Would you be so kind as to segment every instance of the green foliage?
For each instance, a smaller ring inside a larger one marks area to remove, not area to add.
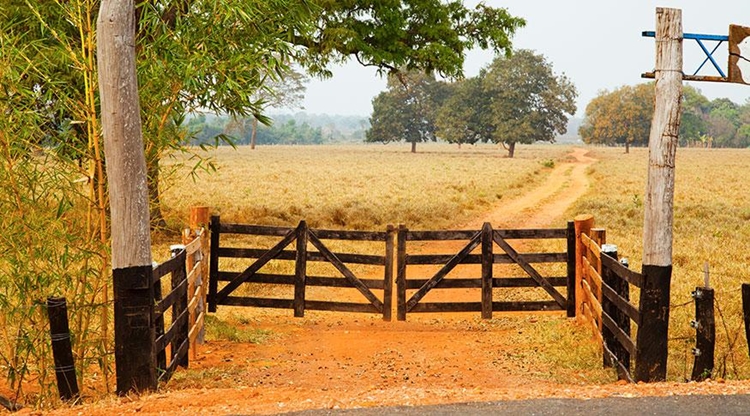
[[[317,0],[313,9],[316,26],[315,30],[305,33],[294,34],[294,43],[303,47],[298,57],[299,61],[313,73],[331,75],[327,68],[330,63],[345,60],[352,56],[364,65],[375,66],[384,71],[394,72],[398,69],[419,70],[430,73],[434,71],[446,77],[458,77],[462,75],[465,52],[475,47],[488,48],[508,54],[511,48],[510,39],[517,29],[525,25],[525,21],[510,15],[506,9],[489,7],[482,3],[472,9],[465,7],[461,1],[419,0],[366,0],[362,1],[346,0]]]
[[[553,73],[551,64],[542,56],[527,50],[519,50],[509,57],[499,56],[474,79],[462,81],[453,86],[453,93],[441,110],[438,134],[453,142],[463,142],[490,141],[507,145],[510,157],[514,155],[515,143],[529,144],[537,141],[554,141],[555,135],[566,133],[568,117],[576,111],[575,103],[576,89],[567,77]]]
[[[435,80],[434,76],[414,71],[390,76],[388,80],[388,89],[373,99],[373,113],[370,120],[371,127],[366,133],[366,142],[396,142],[404,140],[412,144],[412,151],[415,151],[416,143],[436,140],[435,131],[436,112],[440,105],[443,97],[441,93],[444,84]]]

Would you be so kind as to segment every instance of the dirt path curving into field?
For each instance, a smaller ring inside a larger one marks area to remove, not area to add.
[[[543,397],[569,397],[583,394],[594,398],[609,394],[621,387],[616,385],[580,387],[588,377],[580,371],[566,371],[567,384],[552,382],[554,370],[533,352],[545,347],[545,341],[536,334],[547,325],[566,320],[561,312],[530,314],[497,314],[495,320],[483,321],[474,314],[434,314],[410,315],[407,322],[384,322],[379,318],[366,315],[307,312],[305,319],[293,319],[289,311],[249,309],[241,310],[243,327],[267,330],[270,338],[259,344],[211,341],[200,348],[198,360],[191,363],[191,372],[179,372],[165,390],[157,394],[117,399],[60,411],[59,414],[165,413],[204,414],[254,413],[267,414],[315,408],[345,408],[396,405],[414,405]],[[495,227],[532,228],[564,225],[563,215],[569,206],[587,190],[586,168],[596,161],[587,156],[587,149],[575,149],[565,161],[557,164],[544,183],[518,199],[501,203],[482,218],[458,228],[477,229],[487,220]],[[231,313],[231,308],[222,308],[224,314]]]

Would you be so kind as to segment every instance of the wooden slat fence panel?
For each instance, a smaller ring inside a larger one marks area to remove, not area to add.
[[[397,286],[398,320],[405,320],[408,312],[482,312],[483,319],[491,317],[492,311],[569,310],[570,289],[574,286],[569,282],[574,277],[573,256],[566,250],[574,245],[575,239],[571,222],[568,228],[558,229],[494,230],[487,223],[479,230],[437,231],[411,231],[403,226],[399,227],[397,243]],[[492,288],[523,288],[543,288],[553,300],[525,302],[494,302]],[[566,239],[565,252],[520,253],[506,241],[513,239],[535,240],[544,239]],[[409,241],[467,241],[458,253],[448,254],[409,254],[407,248]],[[423,302],[424,296],[432,290],[446,290],[455,288],[478,289],[477,302]],[[567,276],[542,276],[533,263],[561,263],[565,265]],[[526,277],[494,276],[494,264],[516,264],[526,273]],[[431,278],[409,278],[407,269],[411,270],[410,266],[422,266],[427,265],[442,266]],[[462,269],[463,276],[447,276],[459,265],[481,265],[481,276],[470,276]],[[558,291],[558,287],[564,287],[569,296],[564,296]],[[407,301],[406,290],[416,290]],[[481,246],[480,253],[475,252]]]
[[[214,312],[218,304],[228,305],[294,309],[295,317],[304,316],[305,310],[326,310],[377,313],[382,314],[385,320],[390,320],[393,273],[393,243],[394,227],[388,226],[385,232],[312,229],[303,221],[296,228],[260,226],[239,224],[222,224],[218,216],[212,217],[211,256],[209,295],[210,310]],[[244,283],[260,283],[274,285],[294,285],[294,299],[272,299],[247,296],[239,296],[234,293]],[[337,302],[327,302],[307,299],[306,286],[356,289],[367,303]],[[269,237],[283,237],[270,250],[250,247],[230,247],[221,245],[223,234],[259,235]],[[327,243],[332,240],[383,244],[384,255],[345,253],[329,249]],[[263,268],[272,260],[277,260],[294,262],[294,275],[265,273]],[[383,271],[383,278],[358,278],[349,265],[380,266]],[[241,272],[226,270],[220,265],[223,259],[255,259],[254,263]],[[325,263],[334,267],[336,276],[310,276],[307,270],[311,262]],[[371,290],[383,290],[383,300],[374,294]],[[221,282],[228,282],[220,288]]]

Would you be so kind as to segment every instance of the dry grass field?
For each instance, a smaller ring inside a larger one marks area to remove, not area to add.
[[[750,150],[692,149],[679,148],[677,152],[674,221],[673,277],[671,291],[669,378],[675,380],[689,379],[692,368],[695,330],[688,325],[695,313],[691,293],[698,286],[703,286],[703,264],[708,261],[710,268],[710,285],[715,289],[717,342],[715,377],[730,378],[750,378],[750,365],[743,327],[740,293],[740,283],[750,282],[750,195],[747,184],[750,171]],[[632,269],[640,271],[642,251],[643,201],[648,154],[647,149],[631,149],[631,154],[624,154],[623,149],[596,148],[589,155],[600,160],[589,168],[591,186],[587,195],[576,203],[569,211],[570,216],[582,213],[594,214],[598,226],[606,228],[608,242],[618,245],[619,255],[629,258]]]
[[[463,222],[489,209],[499,201],[512,199],[542,180],[550,165],[565,155],[569,149],[558,146],[522,146],[512,160],[501,147],[487,145],[465,146],[461,149],[446,144],[421,144],[416,154],[409,153],[408,145],[392,145],[306,146],[262,146],[253,151],[246,147],[219,149],[213,153],[219,170],[212,175],[203,174],[197,183],[185,178],[188,171],[177,173],[178,184],[165,188],[163,200],[169,224],[178,226],[187,219],[189,207],[195,205],[208,205],[226,221],[270,225],[295,225],[303,218],[313,227],[381,230],[388,224],[404,223],[412,229],[426,228],[437,229]]]

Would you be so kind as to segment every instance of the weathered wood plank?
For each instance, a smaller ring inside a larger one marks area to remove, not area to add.
[[[418,313],[445,312],[481,312],[482,307],[481,302],[419,302],[410,312]],[[553,311],[564,310],[554,301],[530,301],[526,302],[493,302],[493,311],[502,312],[527,311]]]
[[[306,286],[313,286],[343,288],[354,288],[347,279],[341,277],[319,276],[308,276],[306,278]],[[245,283],[275,284],[286,285],[294,285],[294,275],[267,274],[263,273],[255,273]],[[384,283],[383,279],[358,279],[370,289],[383,289]],[[230,281],[239,274],[235,272],[219,272],[219,281]]]
[[[385,261],[383,287],[383,319],[386,321],[391,321],[392,317],[393,295],[394,271],[394,246],[395,228],[390,223],[387,227],[386,234]]]
[[[574,221],[568,221],[566,230],[567,238],[566,244],[567,258],[566,262],[567,280],[567,300],[568,304],[567,309],[567,317],[575,317],[576,313],[575,286],[576,279],[575,275],[576,269],[576,251],[575,225]]]
[[[441,241],[464,240],[471,240],[478,232],[478,230],[448,230],[446,231],[408,231],[406,237],[408,241]]]
[[[615,291],[605,283],[603,283],[602,288],[602,292],[603,296],[613,303],[619,310],[627,315],[636,325],[640,325],[641,318],[640,313],[636,307],[623,298]]]
[[[493,240],[527,273],[548,293],[552,296],[552,297],[561,307],[566,308],[567,300],[542,276],[525,260],[525,256],[521,255],[517,252],[501,237],[496,232],[493,237]]]
[[[267,298],[245,297],[229,296],[222,300],[223,301],[219,304],[231,306],[246,306],[266,308],[293,309],[293,299],[275,299]]]
[[[314,233],[308,231],[308,236],[309,240],[330,262],[354,287],[360,291],[360,293],[378,309],[381,311],[383,306],[381,301],[353,274],[336,255],[329,250],[317,237]]]
[[[363,231],[325,230],[327,229],[310,229],[322,240],[330,239],[337,240],[366,241],[386,241],[387,236],[387,232]]]
[[[382,308],[377,307],[371,303],[334,302],[306,300],[305,307],[308,310],[330,311],[347,312],[376,313],[383,313]]]
[[[531,229],[495,230],[502,238],[506,239],[562,239],[566,238],[566,229],[562,228],[558,229]]]
[[[266,226],[242,224],[225,223],[221,223],[219,229],[220,233],[241,234],[263,236],[275,236],[282,237],[287,235],[296,228],[290,227],[286,227]]]
[[[412,309],[415,305],[453,269],[472,251],[480,244],[481,238],[481,233],[476,233],[475,235],[464,248],[455,255],[424,285],[415,293],[412,296],[406,304],[407,311]]]
[[[492,286],[495,288],[539,287],[538,283],[534,280],[528,277],[501,277],[492,279]],[[481,278],[445,278],[433,289],[475,288],[480,288],[482,284]],[[406,282],[407,289],[417,289],[424,285],[429,279],[424,278],[422,279],[407,279]],[[560,287],[566,286],[567,282],[567,277],[548,277],[546,278],[553,286]]]
[[[185,256],[184,250],[176,256],[160,264],[153,269],[153,283],[155,284],[161,280],[165,276],[169,274],[184,268]]]
[[[613,334],[617,340],[619,344],[623,347],[628,351],[630,355],[634,355],[636,350],[635,344],[633,340],[620,328],[608,314],[604,313],[602,316],[602,320],[603,326],[606,326]]]
[[[445,264],[454,256],[451,254],[432,254],[428,255],[407,255],[407,264],[414,265],[426,265]],[[562,263],[567,261],[567,253],[522,253],[524,259],[529,263]],[[493,254],[493,264],[513,264],[516,262],[507,254]],[[460,264],[481,264],[481,255],[477,254],[469,254],[462,260]]]
[[[470,240],[479,230],[447,230],[445,231],[409,231],[407,238],[410,241],[440,241],[463,240]],[[504,230],[495,230],[503,239],[561,239],[566,238],[566,229],[516,229]]]
[[[218,256],[224,258],[241,258],[256,259],[261,257],[270,250],[266,249],[242,248],[232,247],[223,247],[219,249]],[[377,255],[369,255],[345,253],[335,253],[340,260],[345,263],[373,265],[384,265],[386,257]],[[294,261],[297,257],[297,250],[283,250],[273,260],[285,260]],[[307,251],[307,261],[312,262],[328,262],[327,258],[319,252],[313,251]]]
[[[481,281],[482,319],[492,319],[492,311],[493,268],[493,251],[492,228],[490,223],[484,223],[482,229],[481,243],[482,249]]]
[[[169,328],[165,332],[164,334],[159,337],[155,340],[154,345],[155,351],[161,351],[165,349],[168,344],[172,342],[175,338],[179,336],[179,333],[182,326],[187,324],[188,316],[187,310],[184,310],[176,319],[175,317]]]
[[[295,231],[297,235],[296,238],[296,254],[295,265],[294,288],[294,317],[304,317],[306,280],[307,274],[307,239],[308,231],[306,221],[301,221],[299,225]]]
[[[188,283],[187,280],[183,280],[177,287],[170,291],[170,293],[165,296],[154,304],[154,315],[157,316],[164,314],[170,307],[174,306],[179,299],[186,296]]]
[[[602,262],[602,266],[608,268],[613,271],[613,273],[622,279],[635,286],[639,288],[643,288],[644,280],[643,275],[627,268],[616,260],[608,256],[602,256],[601,260]]]
[[[397,269],[396,273],[397,285],[396,289],[397,293],[397,320],[402,321],[406,321],[406,280],[407,258],[406,249],[408,230],[404,225],[399,225],[397,235]]]

